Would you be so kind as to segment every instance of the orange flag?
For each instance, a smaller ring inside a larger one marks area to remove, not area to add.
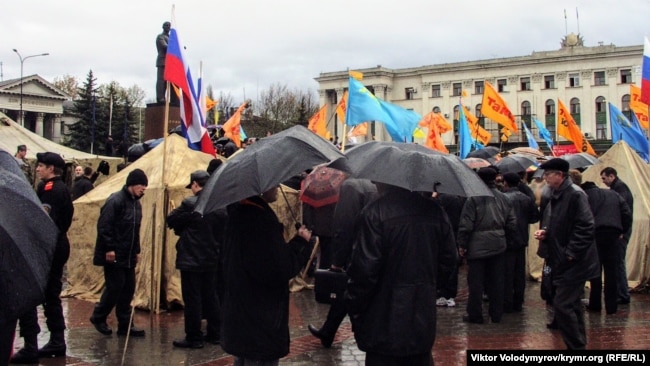
[[[336,109],[336,113],[340,122],[345,123],[346,110],[347,106],[348,95],[348,91],[345,91],[344,95],[343,96],[339,102]]]
[[[326,104],[318,110],[309,120],[308,125],[308,129],[321,137],[326,138],[327,134],[326,122],[327,104]]]
[[[639,122],[642,128],[646,130],[650,128],[650,121],[648,109],[648,105],[640,101],[641,95],[641,89],[632,84],[630,85],[631,91],[631,98],[629,106],[636,115]]]
[[[419,123],[419,126],[423,127],[428,128],[428,133],[425,142],[425,146],[438,151],[446,153],[449,153],[441,137],[441,131],[440,127],[444,128],[451,127],[447,121],[438,113],[431,112],[426,114]]]
[[[596,157],[596,154],[589,142],[584,138],[582,133],[575,121],[562,101],[558,99],[558,107],[559,112],[558,115],[557,134],[574,143],[574,145],[579,152],[586,152]]]
[[[490,132],[489,132],[479,125],[477,117],[471,113],[467,107],[463,106],[464,112],[469,125],[471,137],[486,146],[490,141],[492,136]]]
[[[515,132],[519,131],[513,115],[505,102],[495,89],[485,80],[484,86],[484,90],[481,108],[481,113],[484,117],[488,118],[509,129]]]
[[[348,134],[349,137],[363,136],[367,135],[368,127],[368,122],[364,122],[354,127]]]
[[[221,128],[225,131],[225,136],[233,140],[235,144],[239,147],[241,147],[241,114],[248,105],[245,101]]]

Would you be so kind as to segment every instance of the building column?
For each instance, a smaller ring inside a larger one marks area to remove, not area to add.
[[[35,127],[35,133],[40,136],[43,137],[44,114],[45,113],[38,113],[36,114]]]
[[[392,141],[391,137],[388,133],[383,122],[374,122],[374,136],[375,140],[380,141]],[[386,84],[378,84],[376,85],[372,85],[374,91],[374,95],[381,100],[385,100],[385,96],[388,88]]]
[[[54,117],[53,121],[52,140],[53,141],[57,143],[61,143],[61,115],[57,113]]]

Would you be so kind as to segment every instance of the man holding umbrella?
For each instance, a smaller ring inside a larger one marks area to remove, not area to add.
[[[65,168],[65,163],[61,156],[52,152],[37,153],[36,175],[42,180],[38,185],[37,194],[42,203],[59,230],[56,246],[45,292],[44,312],[48,329],[50,333],[50,340],[42,349],[37,348],[37,336],[40,331],[36,307],[19,317],[20,333],[24,340],[24,347],[12,357],[11,363],[37,363],[39,357],[60,357],[65,356],[66,346],[64,334],[65,324],[60,296],[62,285],[63,268],[68,259],[70,251],[70,246],[67,236],[67,231],[71,224],[74,210],[70,194],[61,177]]]

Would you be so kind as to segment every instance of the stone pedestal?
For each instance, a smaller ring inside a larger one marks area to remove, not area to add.
[[[145,141],[164,137],[166,133],[172,130],[176,127],[180,125],[180,107],[169,105],[169,114],[168,131],[164,131],[165,103],[148,103],[145,112],[145,122],[143,140]]]

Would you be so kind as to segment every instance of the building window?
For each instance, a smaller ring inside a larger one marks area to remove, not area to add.
[[[497,88],[498,92],[506,92],[507,80],[508,79],[498,79],[497,82]]]
[[[555,101],[549,98],[545,103],[545,122],[546,128],[549,132],[552,137],[555,138],[556,126],[555,102]]]
[[[441,111],[441,109],[437,106],[436,106],[431,110],[435,113],[440,113]]]
[[[484,88],[484,81],[476,81],[474,84],[475,89],[474,92],[476,94],[483,94]]]
[[[531,90],[531,84],[530,77],[521,77],[520,80],[521,91],[526,91]]]
[[[629,94],[624,94],[621,100],[621,105],[622,109],[621,110],[624,115],[630,120],[632,119],[632,116],[631,116],[633,112],[630,107],[630,103],[631,97]]]
[[[631,70],[629,69],[624,69],[620,70],[621,79],[621,83],[624,84],[631,84],[632,82],[632,77]]]
[[[595,103],[596,115],[595,113],[596,127],[596,139],[602,140],[607,139],[606,130],[607,132],[607,126],[606,101],[604,97],[600,96],[596,98]]]
[[[530,129],[532,118],[532,112],[531,103],[528,101],[523,101],[521,104],[521,119]],[[522,131],[522,136],[526,134]]]
[[[412,100],[414,99],[415,89],[412,87],[408,87],[410,88],[405,88],[405,99],[408,100]]]
[[[571,115],[574,119],[577,125],[580,126],[581,124],[580,119],[580,100],[577,98],[572,98],[570,101],[570,113]]]
[[[482,116],[481,111],[482,104],[477,104],[475,108],[475,116],[476,116],[478,120],[478,124],[482,127],[485,127],[485,118]]]
[[[550,99],[545,102],[545,115],[555,115],[555,101],[551,99]]]
[[[452,96],[461,96],[462,90],[462,83],[453,83],[452,88]]]
[[[597,71],[595,72],[594,73],[594,85],[599,86],[606,85],[606,80],[605,71]]]
[[[441,85],[439,84],[433,84],[432,87],[431,92],[431,96],[434,97],[440,97],[441,95]]]
[[[569,87],[578,87],[580,86],[580,82],[579,73],[571,73],[568,75],[569,83]]]
[[[544,77],[544,88],[547,89],[555,89],[554,79],[554,75],[547,75],[545,76]]]

